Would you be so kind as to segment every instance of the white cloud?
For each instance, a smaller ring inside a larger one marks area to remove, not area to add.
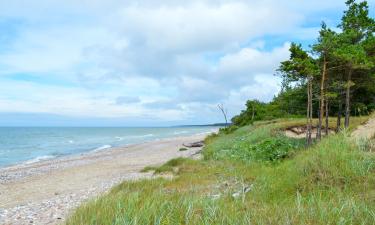
[[[78,116],[88,116],[92,118],[142,118],[155,119],[165,121],[172,121],[179,120],[186,117],[185,112],[173,109],[157,109],[151,111],[142,105],[136,104],[113,104],[118,91],[113,91],[109,90],[107,94],[91,92],[89,90],[76,87],[63,87],[38,84],[27,82],[0,80],[2,87],[0,91],[0,112],[47,113],[59,115]]]
[[[279,62],[286,59],[289,55],[289,43],[286,43],[282,46],[274,49],[268,52],[259,50],[255,48],[244,48],[237,52],[228,54],[221,58],[217,69],[219,73],[232,73],[240,75],[245,75],[250,76],[251,74],[260,73],[270,73],[272,74],[275,70]]]
[[[12,39],[5,52],[0,49],[0,73],[5,79],[0,78],[2,89],[0,93],[0,111],[36,112],[57,113],[65,115],[93,115],[103,117],[156,118],[166,120],[193,121],[205,116],[218,119],[216,103],[223,102],[230,107],[231,115],[239,112],[246,100],[253,97],[268,102],[278,90],[277,80],[273,74],[279,63],[288,57],[289,40],[312,40],[319,24],[305,24],[313,20],[320,21],[320,14],[343,8],[344,4],[341,0],[330,1],[268,0],[198,0],[186,1],[116,0],[50,1],[38,0],[32,1],[8,0],[6,4],[0,4],[0,19],[20,21],[13,26],[19,26]],[[76,86],[67,87],[62,84],[47,84],[43,81],[51,76],[57,77],[61,80],[68,80]],[[29,83],[11,78],[13,74],[31,74],[40,78]],[[127,104],[114,104],[121,102]]]
[[[86,49],[105,40],[112,41],[114,38],[109,37],[109,33],[103,29],[84,27],[69,27],[51,27],[42,29],[38,28],[29,28],[20,32],[11,45],[12,51],[4,54],[0,55],[0,61],[8,67],[11,72],[48,73],[54,73],[64,71],[71,71],[78,65],[84,61],[83,55]]]
[[[228,2],[218,5],[212,5],[201,3],[193,3],[186,6],[175,6],[145,7],[134,6],[121,10],[116,17],[120,18],[120,25],[124,31],[124,35],[129,35],[131,40],[135,45],[139,44],[158,51],[180,52],[203,51],[217,51],[231,45],[237,45],[244,41],[261,36],[265,34],[275,34],[286,33],[300,23],[302,18],[298,13],[289,11],[288,9],[274,5],[253,4],[233,1],[235,2]]]

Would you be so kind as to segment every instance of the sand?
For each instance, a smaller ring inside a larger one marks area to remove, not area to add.
[[[107,191],[114,185],[126,180],[148,178],[152,179],[152,173],[141,173],[140,170],[146,166],[153,165],[159,165],[173,158],[180,157],[194,157],[202,148],[190,148],[186,151],[179,151],[183,143],[188,143],[204,140],[205,134],[191,136],[172,138],[162,140],[116,148],[108,149],[101,151],[66,157],[29,164],[23,164],[11,167],[0,169],[0,224],[61,224],[64,220],[78,205]]]
[[[356,139],[358,140],[363,139],[371,139],[375,138],[375,117],[371,118],[366,122],[366,123],[359,126],[358,127],[355,131],[352,132],[351,136]]]

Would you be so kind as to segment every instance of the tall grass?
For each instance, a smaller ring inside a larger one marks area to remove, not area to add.
[[[66,224],[119,224],[130,225],[163,224],[167,225],[186,224],[235,224],[375,224],[375,155],[360,151],[345,133],[329,137],[309,149],[289,147],[292,140],[285,139],[277,130],[282,127],[300,122],[293,120],[267,124],[260,124],[241,128],[233,133],[226,135],[222,134],[208,141],[205,153],[206,160],[200,161],[178,159],[166,164],[160,172],[166,171],[173,172],[175,176],[174,180],[156,179],[122,183],[114,188],[107,194],[83,205],[67,220]],[[251,145],[257,145],[273,138],[282,140],[274,150],[281,148],[289,149],[294,154],[288,154],[288,158],[277,158],[278,163],[270,163],[269,158],[260,158],[255,155],[243,155],[243,152],[257,151]],[[248,193],[243,192],[244,187],[251,188]],[[237,156],[246,157],[246,160],[238,160]]]

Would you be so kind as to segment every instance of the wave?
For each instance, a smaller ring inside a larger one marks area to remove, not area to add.
[[[218,131],[218,129],[210,129],[212,130],[198,133],[195,134],[196,136],[201,135],[208,135],[213,133],[217,133]]]
[[[39,156],[29,160],[25,161],[24,164],[30,164],[46,160],[55,158],[57,156],[50,155],[47,155],[43,156]]]
[[[147,137],[151,137],[155,135],[153,134],[145,134],[145,135],[131,136],[133,137],[142,138]]]
[[[116,137],[117,141],[122,141],[125,137],[116,136],[115,139]]]
[[[127,138],[141,138],[152,137],[155,135],[153,134],[147,134],[143,135],[133,135],[121,137],[122,136],[118,136],[114,137],[118,140],[116,141],[121,141]]]
[[[173,133],[174,135],[185,134],[189,132],[185,130],[184,130],[182,131],[174,131]]]
[[[93,150],[95,152],[110,148],[113,146],[109,145],[104,145],[102,146],[101,146]]]

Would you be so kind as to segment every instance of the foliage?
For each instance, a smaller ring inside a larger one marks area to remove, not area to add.
[[[219,131],[220,133],[224,133],[227,134],[231,133],[239,128],[239,127],[235,125],[231,125],[231,126],[220,128]]]
[[[301,93],[301,89],[295,88],[280,93],[272,102],[268,103],[261,102],[257,100],[248,100],[246,103],[246,109],[242,111],[239,115],[232,117],[232,124],[235,126],[243,126],[251,124],[256,121],[265,120],[270,120],[278,118],[291,117],[301,115],[304,109],[299,105],[294,104],[299,101],[301,97],[304,98],[306,97]]]
[[[245,109],[238,115],[232,118],[232,123],[237,126],[242,126],[251,124],[255,121],[306,115],[306,108],[311,111],[307,117],[320,117],[319,126],[321,128],[322,116],[337,116],[339,120],[345,113],[345,125],[349,126],[349,116],[358,114],[358,108],[362,115],[371,113],[374,109],[375,93],[375,20],[369,16],[369,7],[366,1],[358,2],[351,0],[346,2],[348,9],[344,12],[341,22],[338,26],[342,29],[337,33],[323,22],[317,40],[310,49],[303,49],[301,44],[292,43],[290,47],[290,59],[281,63],[277,73],[282,79],[282,90],[270,103],[264,103],[257,100],[248,100]],[[310,81],[312,86],[308,85]]]
[[[204,153],[205,159],[226,160],[230,160],[248,162],[262,161],[265,162],[275,162],[288,157],[292,151],[304,147],[304,141],[287,137],[277,131],[277,125],[273,124],[251,127],[251,131],[242,135],[237,135],[243,132],[240,130],[235,132],[236,138],[233,140],[231,135],[221,141],[216,143],[211,143],[206,149]]]

